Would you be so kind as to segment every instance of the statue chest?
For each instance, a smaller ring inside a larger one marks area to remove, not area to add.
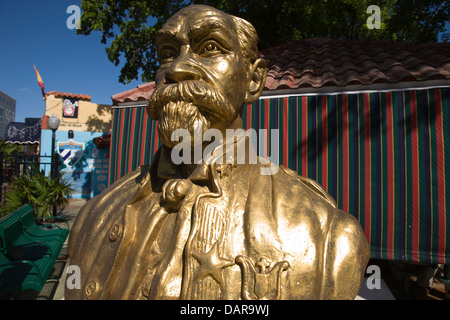
[[[278,215],[273,212],[253,212],[247,204],[247,194],[243,195],[238,192],[227,192],[220,198],[204,197],[194,206],[189,224],[189,233],[178,254],[172,254],[173,239],[184,237],[172,232],[178,228],[175,217],[166,220],[156,241],[161,256],[161,260],[143,283],[144,297],[159,299],[179,298],[188,299],[282,299],[282,287],[290,287],[288,276],[291,268],[290,259],[294,261],[304,274],[315,274],[319,265],[320,251],[315,249],[317,245],[311,236],[316,226],[312,219],[302,221],[302,241],[297,248],[289,247],[290,253],[283,250],[283,238],[278,235],[278,221],[271,219]],[[314,283],[314,277],[306,278],[305,282],[301,286],[307,288],[309,292],[314,292],[313,287],[320,287]],[[158,291],[158,287],[168,287],[167,283],[174,284],[171,291]],[[171,259],[164,259],[164,255],[171,255]],[[255,220],[259,221],[257,225],[251,223]],[[253,214],[261,217],[251,217]],[[269,220],[266,215],[272,216]]]

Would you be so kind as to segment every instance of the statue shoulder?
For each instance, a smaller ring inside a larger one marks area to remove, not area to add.
[[[150,166],[144,165],[125,175],[116,181],[107,188],[99,195],[96,198],[97,206],[104,202],[109,203],[109,201],[104,201],[107,199],[116,199],[117,197],[121,198],[125,200],[128,199],[131,201],[139,189],[151,179],[149,179],[150,173]],[[96,206],[94,202],[91,206]]]
[[[112,184],[105,190],[112,191],[110,190],[116,190],[123,186],[131,184],[140,184],[146,177],[149,173],[150,169],[150,165],[142,165],[135,169],[135,170],[128,173],[117,180]]]
[[[85,231],[91,228],[96,228],[97,225],[106,219],[110,220],[116,215],[120,215],[128,203],[132,201],[138,191],[149,179],[149,166],[141,166],[117,180],[107,188],[100,194],[93,198],[87,201],[78,213],[71,230],[68,250],[72,252],[72,247],[77,241],[78,236],[80,232]]]
[[[301,176],[295,171],[289,168],[283,167],[285,166],[280,166],[281,172],[297,180],[310,190],[314,192],[317,195],[328,202],[334,208],[338,207],[335,201],[326,191],[321,185],[314,180],[306,177]]]

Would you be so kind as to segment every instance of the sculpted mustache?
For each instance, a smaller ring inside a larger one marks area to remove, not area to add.
[[[159,120],[159,113],[163,106],[170,102],[175,102],[182,101],[192,103],[197,106],[200,110],[219,118],[229,118],[233,116],[233,108],[228,102],[223,95],[212,86],[202,81],[192,80],[188,80],[177,83],[157,86],[154,91],[147,104],[147,114],[154,120]]]

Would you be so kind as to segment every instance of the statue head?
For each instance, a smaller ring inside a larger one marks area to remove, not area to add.
[[[214,8],[203,5],[193,5],[184,8],[171,17],[159,31],[156,41],[157,54],[160,66],[156,76],[156,87],[147,105],[148,114],[154,120],[159,120],[158,129],[161,142],[170,148],[177,143],[170,138],[175,129],[188,129],[192,136],[196,131],[203,133],[208,129],[212,128],[224,131],[229,128],[242,128],[242,109],[244,104],[250,104],[258,99],[264,87],[267,69],[266,62],[259,58],[257,46],[258,37],[254,27],[248,22],[240,18],[232,16]]]

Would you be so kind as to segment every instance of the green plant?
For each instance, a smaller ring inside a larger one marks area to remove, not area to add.
[[[0,140],[0,152],[2,152],[6,155],[10,155],[16,152],[23,152],[23,147],[24,146],[15,144],[9,143],[5,143],[5,141],[4,140]]]
[[[0,210],[1,215],[6,214],[26,203],[32,206],[36,216],[44,219],[52,216],[52,209],[54,205],[57,207],[65,207],[68,203],[73,191],[70,184],[60,175],[54,179],[44,175],[43,171],[41,171],[34,169],[14,178],[11,186],[11,190],[6,194],[6,200],[4,206]]]

